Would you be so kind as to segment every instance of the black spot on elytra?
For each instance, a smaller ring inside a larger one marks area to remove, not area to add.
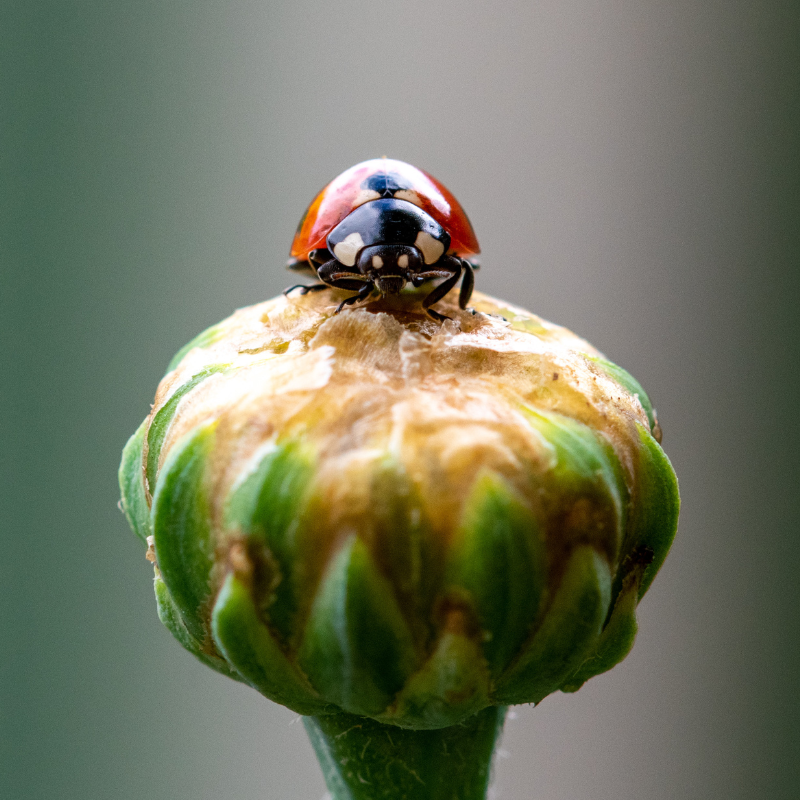
[[[361,186],[362,189],[374,191],[378,192],[383,197],[392,197],[394,193],[400,190],[408,190],[413,188],[410,182],[406,180],[397,173],[376,173],[365,179]]]

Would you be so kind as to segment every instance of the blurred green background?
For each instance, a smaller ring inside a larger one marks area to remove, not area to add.
[[[675,550],[640,609],[640,638],[627,662],[572,695],[556,695],[510,719],[497,766],[496,796],[505,800],[796,799],[800,794],[800,548],[797,453],[800,86],[800,9],[796,1],[548,0],[541,2],[305,2],[28,0],[3,13],[0,75],[2,142],[0,153],[1,499],[0,797],[11,800],[120,798],[159,800],[315,800],[325,793],[321,775],[296,716],[200,665],[157,622],[149,564],[117,508],[116,471],[121,447],[146,413],[168,358],[194,334],[240,307],[275,295],[291,280],[283,268],[295,224],[321,185],[356,161],[385,154],[412,162],[442,179],[468,210],[484,250],[478,288],[513,300],[584,335],[643,382],[657,407],[685,502]]]

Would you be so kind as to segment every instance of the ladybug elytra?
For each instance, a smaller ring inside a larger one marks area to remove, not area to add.
[[[314,199],[301,220],[292,245],[289,269],[314,272],[320,284],[292,286],[286,292],[301,288],[302,293],[334,287],[355,292],[338,306],[337,313],[345,306],[367,298],[376,291],[383,295],[398,294],[408,282],[416,288],[431,280],[444,279],[422,301],[423,307],[432,318],[440,321],[447,318],[430,307],[453,289],[463,275],[458,304],[464,310],[472,294],[479,246],[468,218],[458,202],[446,188],[427,173],[401,161],[381,158],[363,162],[345,171],[325,187]]]

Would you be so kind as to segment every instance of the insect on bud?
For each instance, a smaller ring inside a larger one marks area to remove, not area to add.
[[[290,268],[314,275],[320,282],[241,311],[197,337],[176,356],[158,390],[152,411],[125,448],[120,473],[123,509],[154,563],[158,615],[183,646],[206,664],[302,714],[336,800],[480,800],[485,796],[491,755],[508,704],[537,703],[555,690],[572,691],[626,657],[636,633],[635,608],[663,562],[676,529],[679,503],[675,474],[659,445],[661,432],[646,394],[634,379],[572,333],[507,304],[473,292],[479,246],[466,214],[451,194],[431,176],[403,162],[379,159],[356,165],[331,182],[310,205],[294,239]]]

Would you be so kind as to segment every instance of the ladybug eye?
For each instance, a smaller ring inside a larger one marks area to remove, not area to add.
[[[377,191],[370,189],[362,189],[353,202],[352,206],[353,210],[357,207],[373,200],[380,199],[382,195]]]
[[[414,191],[409,189],[400,189],[394,193],[394,198],[404,200],[422,208],[422,201],[418,194]]]

